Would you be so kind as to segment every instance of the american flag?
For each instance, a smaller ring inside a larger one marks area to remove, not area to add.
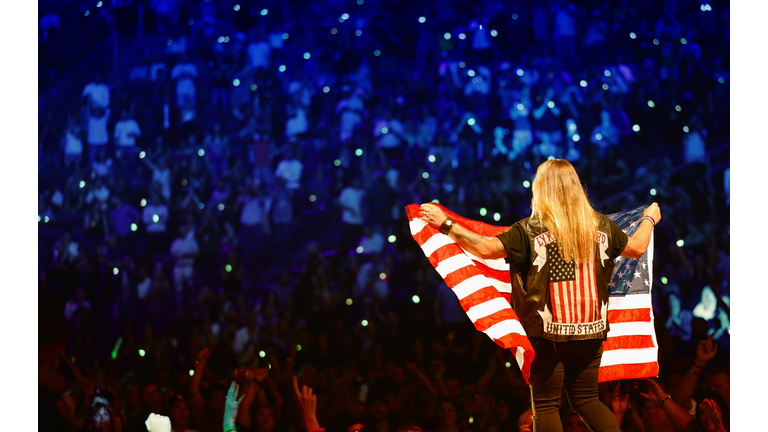
[[[510,303],[512,289],[508,265],[504,259],[482,259],[475,256],[419,218],[420,204],[410,204],[406,208],[411,233],[433,266],[457,296],[463,309],[476,328],[487,335],[502,348],[512,350],[525,380],[529,380],[531,363],[534,358],[534,351]],[[647,251],[641,259],[617,258],[610,284],[610,295],[607,316],[610,327],[599,372],[599,381],[658,376],[658,346],[655,336],[651,303],[651,286],[653,243],[653,237]],[[565,288],[560,296],[560,309],[556,305],[552,315],[566,314],[569,320],[588,322],[601,312],[596,308],[578,310],[572,306],[576,299],[567,294],[567,280],[575,281],[577,277],[594,280],[594,266],[568,266],[564,262],[562,266],[555,265],[558,280],[549,287]],[[446,215],[467,229],[483,236],[493,237],[511,228],[490,225],[462,217],[437,204]],[[631,236],[640,224],[644,207],[607,216],[626,233]],[[596,298],[596,293],[590,291],[580,294],[589,298]],[[559,254],[547,253],[551,258]]]

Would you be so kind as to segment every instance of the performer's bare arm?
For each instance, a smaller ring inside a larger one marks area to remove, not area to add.
[[[485,237],[470,231],[457,223],[450,231],[448,236],[470,253],[482,259],[495,259],[508,257],[507,251],[499,239],[495,237]],[[423,204],[421,207],[420,218],[438,230],[446,218],[441,208],[431,204]]]
[[[628,238],[628,242],[621,254],[622,257],[631,258],[640,258],[645,252],[649,244],[654,225],[647,218],[643,218],[639,227],[633,236]],[[652,203],[644,212],[643,215],[649,215],[658,223],[661,219],[661,215],[659,207],[656,203]]]

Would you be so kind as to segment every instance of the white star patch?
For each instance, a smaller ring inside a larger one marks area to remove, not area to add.
[[[644,284],[647,286],[649,286],[649,282],[646,278],[644,281]]]
[[[636,271],[634,274],[634,278],[636,278],[641,277],[641,273]]]

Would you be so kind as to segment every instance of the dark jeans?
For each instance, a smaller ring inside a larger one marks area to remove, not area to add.
[[[616,419],[608,407],[598,399],[598,379],[599,367],[602,355],[602,340],[586,340],[556,343],[543,338],[531,337],[531,342],[535,351],[535,358],[531,366],[530,384],[533,401],[534,432],[562,432],[562,426],[559,415],[559,404],[564,386],[569,404],[579,415],[591,431],[602,431],[620,432]]]

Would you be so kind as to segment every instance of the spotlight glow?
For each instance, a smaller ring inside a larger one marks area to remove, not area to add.
[[[676,245],[679,247],[683,247],[684,245],[684,241],[683,239],[679,239],[678,241],[677,239]]]
[[[387,134],[388,132],[388,127],[385,126],[381,128],[381,133],[383,134]]]
[[[607,90],[609,89],[609,85],[607,83],[603,83],[605,84],[602,84],[602,88],[603,90]]]
[[[343,13],[341,16],[342,19],[347,20],[350,18],[349,14],[347,13]]]
[[[651,194],[649,195],[656,196],[657,194],[657,190],[655,188],[651,188],[653,189],[650,189],[649,193]]]
[[[138,352],[140,356],[140,357],[144,357],[146,354],[145,350],[141,349],[139,349]]]
[[[460,61],[462,62],[459,62],[458,66],[461,68],[464,68],[466,65],[464,61]]]
[[[394,243],[396,240],[396,236],[394,235],[390,235],[388,238],[388,242],[390,243]]]
[[[156,214],[152,216],[152,219],[154,223],[158,223],[159,221],[159,216]]]
[[[547,105],[550,109],[555,107],[555,105],[554,101],[549,101]]]
[[[475,75],[475,71],[471,69],[469,69],[467,73],[469,75],[467,76],[474,77]]]
[[[282,34],[282,38],[283,40],[287,40],[289,37],[289,32],[288,34],[287,32]]]
[[[485,216],[487,215],[487,209],[483,207],[479,210],[479,214],[484,217]]]
[[[420,299],[418,295],[413,295],[412,298],[412,300],[414,304],[418,304],[420,301]]]
[[[113,270],[113,275],[118,275],[119,271],[120,270],[116,267],[114,267]]]
[[[141,207],[145,207],[147,203],[147,200],[143,198],[142,198],[140,202]]]
[[[530,188],[531,184],[530,181],[526,180],[523,183],[524,188]]]
[[[132,232],[136,232],[138,228],[137,224],[133,223],[131,223],[130,227]]]
[[[190,369],[189,372],[190,377],[194,376],[194,372],[195,373],[193,369]]]
[[[363,152],[363,150],[361,149],[356,149],[355,154],[355,155],[359,157],[360,156],[362,156]]]
[[[580,140],[580,135],[578,134],[574,134],[572,138],[573,142],[579,142]]]
[[[419,23],[424,23],[426,22],[426,18],[424,16],[420,16],[418,19]]]
[[[204,149],[200,148],[202,149],[199,149],[197,153],[199,157],[202,157],[206,154],[205,153]]]
[[[602,140],[603,137],[602,134],[598,133],[595,136],[595,138],[598,140]]]
[[[445,40],[450,40],[451,38],[451,33],[449,32],[444,33],[444,36],[443,36]]]
[[[334,165],[337,167],[341,165],[341,161],[339,159],[335,159],[337,160],[334,160]]]
[[[335,35],[337,34],[338,30],[336,28],[332,28],[331,31],[332,34]]]
[[[494,221],[500,221],[501,216],[500,213],[494,213],[493,217]]]
[[[661,277],[661,282],[666,285],[668,282],[668,278],[664,276]]]
[[[303,58],[306,60],[310,58],[311,56],[312,55],[308,52],[306,52],[303,54]]]
[[[687,39],[685,38],[681,38],[680,40],[681,44],[686,45],[687,43]]]
[[[429,174],[428,172],[424,172],[422,175],[422,176],[424,179],[428,179],[429,178]]]
[[[280,65],[278,69],[281,73],[285,71],[286,70],[286,66],[284,65]]]
[[[654,46],[655,45],[659,45],[659,43],[660,43],[658,39],[653,39]]]
[[[580,82],[580,86],[583,87],[587,87],[588,84],[586,80],[581,80]]]
[[[139,154],[139,158],[142,159],[147,156],[145,151],[141,151]]]
[[[361,321],[361,325],[364,327],[367,327],[368,325],[368,320],[365,320],[365,319]]]
[[[228,273],[232,271],[232,266],[230,264],[226,264],[225,267],[225,271],[228,272]]]
[[[311,202],[315,202],[317,198],[315,194],[309,196],[309,201]]]
[[[634,32],[630,32],[630,38],[632,39],[636,39],[637,36],[636,35]]]
[[[386,273],[381,272],[379,276],[380,280],[385,280],[387,276]]]
[[[329,93],[330,91],[330,87],[328,86],[324,86],[322,90],[325,93]]]
[[[240,84],[240,80],[236,78],[236,79],[233,80],[233,86],[238,87]]]
[[[265,358],[266,354],[263,350],[259,352],[259,357],[261,358]]]
[[[470,118],[467,120],[467,124],[470,126],[471,126],[475,125],[476,121],[474,118]]]
[[[680,105],[676,105],[675,108],[675,109],[677,112],[681,112],[682,110],[681,106]]]
[[[348,306],[353,304],[353,300],[351,298],[347,298],[345,302]]]
[[[650,108],[654,108],[655,106],[655,105],[654,101],[650,100],[647,103],[647,104]]]
[[[521,77],[524,75],[524,70],[520,68],[516,70],[516,74]]]
[[[490,32],[491,36],[493,37],[497,37],[498,35],[498,34],[497,30],[493,29]]]
[[[374,50],[374,55],[377,56],[377,57],[381,55],[381,51],[379,49],[375,49],[377,50]]]
[[[689,131],[689,127],[687,125],[683,127],[683,131],[686,133],[690,132]]]
[[[607,77],[611,77],[611,73],[610,71],[606,69],[604,72],[604,75]]]
[[[428,161],[431,163],[434,163],[436,161],[436,157],[435,156],[430,154],[428,157]]]
[[[256,91],[258,88],[257,84],[251,84],[250,88],[252,91]]]
[[[86,183],[86,182],[81,180],[79,183],[79,186],[81,189],[85,187]]]
[[[641,130],[640,126],[638,124],[634,124],[636,125],[633,125],[632,129],[634,130],[632,131],[638,132]]]
[[[241,8],[239,4],[235,4],[233,9],[235,10],[233,11],[239,11]]]
[[[220,203],[217,207],[219,211],[223,211],[225,209],[225,205],[222,203]]]
[[[458,37],[461,41],[462,40],[466,39],[466,35],[462,32],[463,33],[459,33]]]
[[[358,36],[358,37],[362,35],[361,29],[360,31],[359,29],[355,31],[355,35]]]
[[[260,15],[262,16],[266,16],[268,13],[268,9],[265,8],[260,11]]]
[[[356,251],[358,254],[362,254],[364,252],[364,248],[362,246],[358,246],[356,249]]]

